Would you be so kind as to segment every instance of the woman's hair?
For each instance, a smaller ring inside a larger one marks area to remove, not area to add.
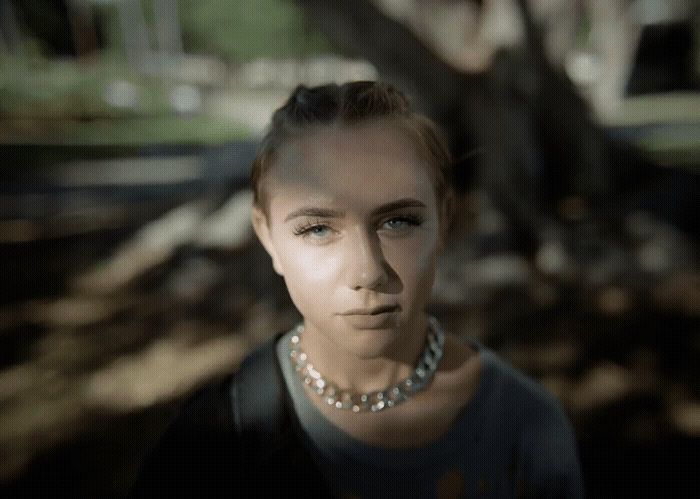
[[[331,84],[309,88],[303,85],[297,86],[285,104],[274,112],[269,130],[262,140],[253,163],[250,180],[254,195],[253,204],[269,216],[269,200],[262,181],[274,162],[281,147],[291,139],[320,128],[336,128],[377,121],[388,122],[404,132],[415,145],[417,153],[433,170],[435,192],[438,203],[452,190],[452,160],[445,137],[437,125],[428,118],[412,110],[408,98],[393,86],[385,82],[357,81],[340,85]]]

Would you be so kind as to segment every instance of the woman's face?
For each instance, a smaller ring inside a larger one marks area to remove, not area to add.
[[[275,271],[283,276],[293,302],[304,318],[306,330],[320,334],[343,350],[361,358],[378,357],[403,334],[413,334],[417,324],[425,324],[423,311],[432,289],[437,255],[441,247],[441,229],[430,167],[422,163],[409,140],[402,132],[387,125],[373,124],[359,127],[320,130],[284,145],[265,179],[269,202],[269,220],[256,208],[253,213],[253,223],[259,238],[272,258]],[[388,307],[384,313],[376,313],[378,307]]]

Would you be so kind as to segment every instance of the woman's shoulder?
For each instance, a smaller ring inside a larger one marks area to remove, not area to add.
[[[240,464],[246,460],[249,449],[242,435],[242,429],[258,420],[267,421],[268,414],[251,413],[256,407],[254,402],[265,399],[261,394],[258,375],[263,370],[270,344],[266,343],[252,349],[240,365],[200,386],[182,400],[174,410],[170,420],[157,442],[145,458],[141,466],[138,479],[132,490],[131,497],[151,497],[158,491],[170,491],[179,497],[203,490],[211,492],[216,497],[223,490],[235,492],[234,474],[231,470],[242,469]],[[251,394],[257,386],[258,392]]]
[[[575,438],[573,429],[563,405],[556,396],[533,378],[516,368],[490,350],[486,355],[491,358],[487,361],[491,366],[491,391],[489,399],[492,404],[497,404],[501,419],[509,421],[512,427],[517,428],[525,441],[540,444],[544,442],[570,448],[569,451],[575,450]]]
[[[564,426],[569,424],[564,409],[557,398],[536,380],[511,364],[476,338],[462,338],[454,337],[450,343],[452,354],[448,355],[446,350],[446,364],[442,373],[442,378],[448,380],[445,386],[460,394],[458,398],[461,405],[471,404],[473,414],[485,416],[492,420],[497,419],[511,428],[523,430],[523,426],[530,428],[539,423],[553,420]]]
[[[251,390],[255,390],[258,395],[254,399],[259,400],[262,378],[270,377],[269,369],[274,336],[269,340],[255,347],[247,354],[239,365],[199,386],[182,400],[174,411],[171,421],[167,426],[167,433],[172,437],[205,431],[209,433],[229,434],[238,430],[240,416],[237,412],[236,398],[248,397]]]
[[[519,443],[520,455],[526,465],[529,485],[541,490],[555,491],[553,496],[570,497],[583,497],[583,486],[576,435],[562,404],[554,395],[533,378],[515,367],[491,350],[485,348],[481,351],[485,368],[485,413],[489,415],[489,423],[484,427],[492,427],[498,438],[513,439]]]
[[[518,410],[519,418],[529,413],[536,416],[544,412],[552,412],[559,413],[563,411],[561,404],[554,394],[548,390],[539,382],[531,376],[517,368],[491,349],[482,346],[481,351],[482,360],[488,373],[488,382],[493,393],[502,403],[508,401]]]

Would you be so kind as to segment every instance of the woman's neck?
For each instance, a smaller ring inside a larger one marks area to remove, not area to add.
[[[371,358],[362,358],[348,351],[310,324],[305,323],[301,338],[301,349],[307,354],[309,362],[329,381],[333,382],[341,389],[346,389],[356,393],[367,393],[377,390],[382,390],[411,375],[414,371],[419,358],[424,349],[428,327],[427,315],[423,311],[407,323],[405,328],[398,332],[392,342],[378,355]]]

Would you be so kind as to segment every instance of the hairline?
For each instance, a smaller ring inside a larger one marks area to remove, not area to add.
[[[253,205],[262,210],[267,220],[269,218],[271,201],[268,190],[264,189],[265,180],[269,175],[271,169],[279,160],[279,155],[282,150],[296,140],[311,136],[316,133],[332,130],[352,130],[385,125],[401,132],[411,145],[420,161],[429,170],[439,216],[441,216],[440,204],[449,193],[449,182],[440,166],[431,160],[428,145],[421,146],[422,137],[418,127],[420,120],[431,121],[421,114],[412,111],[405,115],[370,116],[351,121],[344,120],[340,117],[325,123],[314,123],[303,126],[287,126],[284,134],[278,138],[279,144],[274,144],[267,150],[262,151],[260,170],[257,185],[252,187],[259,189],[260,199]]]

